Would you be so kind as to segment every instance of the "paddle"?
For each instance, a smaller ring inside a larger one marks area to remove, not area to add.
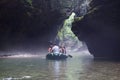
[[[72,58],[73,56],[69,54],[68,57]]]

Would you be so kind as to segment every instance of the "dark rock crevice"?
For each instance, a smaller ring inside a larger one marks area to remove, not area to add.
[[[22,45],[22,47],[26,47],[25,46],[29,48],[29,47],[31,43],[31,47],[35,45],[42,45],[40,46],[47,45],[44,43],[47,43],[52,36],[53,39],[57,31],[57,29],[56,25],[58,25],[63,21],[65,17],[63,17],[61,12],[58,10],[51,10],[49,7],[50,3],[46,3],[46,1],[42,0],[41,1],[33,0],[33,2],[31,6],[27,1],[28,0],[11,0],[13,1],[5,0],[1,0],[0,3],[0,38],[0,45],[1,49],[5,49],[14,47],[14,48],[18,46]]]
[[[73,23],[73,29],[72,27],[73,32],[77,35],[80,40],[85,41],[91,54],[92,54],[96,57],[114,58],[119,58],[120,54],[119,51],[120,53],[120,26],[119,28],[120,24],[120,9],[118,8],[120,8],[119,4],[120,6],[120,1],[108,0],[93,0],[91,4],[91,7],[92,9],[98,7],[98,9],[93,12],[88,14],[84,16],[84,18],[80,21]]]
[[[32,47],[38,45],[42,46],[47,45],[47,42],[52,39],[54,39],[60,26],[63,22],[71,13],[78,4],[78,2],[84,1],[82,0],[0,0],[0,50],[8,49],[14,47],[12,48],[16,48],[20,46],[23,48],[26,46],[26,48]]]

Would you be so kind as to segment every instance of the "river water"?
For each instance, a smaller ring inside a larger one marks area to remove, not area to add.
[[[78,56],[73,56],[73,58],[69,58],[66,60],[62,60],[57,61],[53,60],[46,60],[45,57],[38,57],[20,58],[1,58],[0,61],[0,80],[120,80],[120,63],[118,62],[111,61],[107,61],[93,60],[93,57],[89,55],[76,55]]]

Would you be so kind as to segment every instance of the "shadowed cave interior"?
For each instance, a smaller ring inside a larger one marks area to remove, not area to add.
[[[27,51],[33,51],[33,52],[42,50],[47,49],[48,45],[49,45],[49,41],[60,41],[61,35],[57,33],[64,33],[61,31],[64,25],[65,20],[69,18],[73,11],[75,13],[74,20],[71,24],[72,31],[79,40],[82,41],[81,44],[84,43],[87,45],[89,51],[95,58],[100,57],[115,59],[119,59],[120,53],[120,27],[119,29],[120,23],[119,24],[120,18],[120,8],[119,10],[120,1],[108,0],[56,0],[10,0],[12,1],[6,0],[1,0],[0,3],[0,50],[1,52],[8,51],[22,50]],[[63,38],[62,41],[64,41]],[[66,25],[69,26],[71,25]]]

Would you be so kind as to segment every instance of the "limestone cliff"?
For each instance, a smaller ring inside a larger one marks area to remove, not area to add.
[[[84,17],[81,21],[75,22],[72,29],[76,35],[77,35],[79,39],[85,41],[87,45],[90,52],[96,57],[114,58],[120,58],[120,27],[120,1],[116,0],[93,0],[91,4],[91,11],[86,15]]]
[[[61,25],[66,18],[74,11],[78,10],[78,8],[80,4],[83,0],[0,0],[0,47],[5,49],[8,48],[15,46],[19,46],[22,45],[22,46],[26,44],[28,49],[30,43],[32,47],[34,45],[32,44],[39,45],[45,45],[49,40],[54,38],[56,36],[58,29],[59,25]],[[12,45],[13,46],[8,46],[8,45]]]

